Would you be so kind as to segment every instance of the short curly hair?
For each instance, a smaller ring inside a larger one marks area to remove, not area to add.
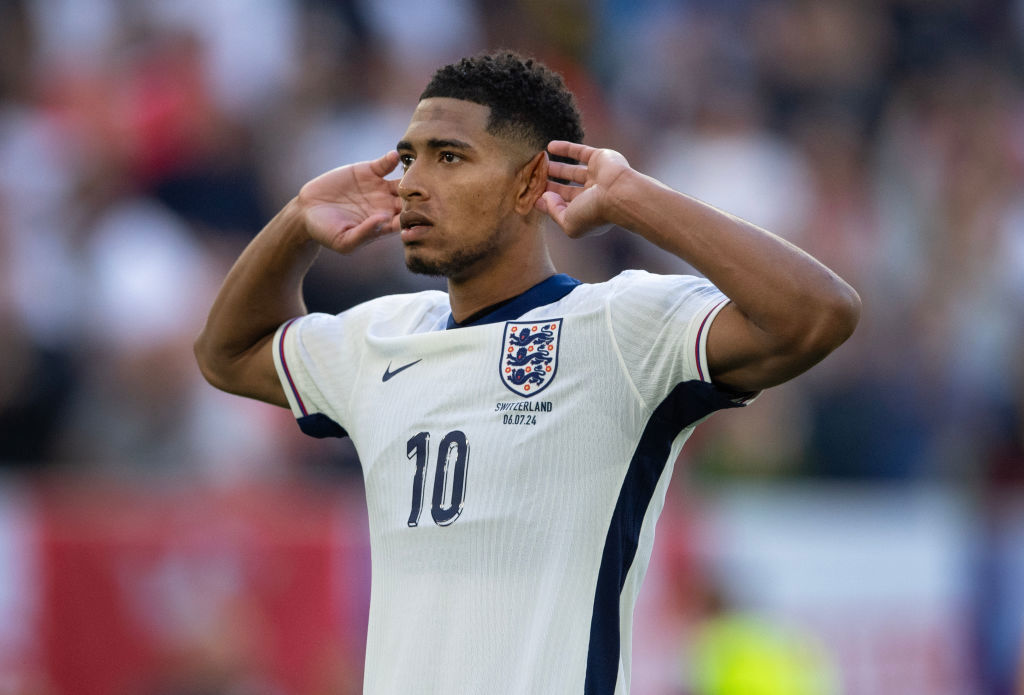
[[[511,51],[503,51],[469,57],[438,69],[420,96],[420,100],[433,97],[446,97],[468,101],[490,107],[487,131],[492,134],[524,142],[538,150],[543,150],[551,140],[582,141],[584,134],[580,114],[573,95],[566,87],[561,76],[540,62]]]

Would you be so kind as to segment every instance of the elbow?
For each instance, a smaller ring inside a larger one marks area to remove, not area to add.
[[[213,387],[230,394],[253,398],[284,407],[289,406],[278,380],[269,346],[272,334],[247,349],[233,352],[204,332],[193,342],[193,353],[202,376]]]
[[[859,322],[862,309],[862,302],[860,296],[853,287],[843,282],[837,295],[830,307],[829,312],[832,317],[832,328],[833,350],[852,336]]]
[[[723,369],[720,364],[716,381],[737,391],[750,392],[778,385],[803,373],[824,359],[853,335],[861,314],[861,299],[852,287],[838,279],[828,292],[805,294],[800,300],[788,299],[785,303],[785,309],[779,319],[779,329],[772,332],[762,329],[758,332],[763,338],[756,356],[748,365]]]
[[[201,374],[209,384],[220,390],[227,390],[227,380],[224,375],[224,371],[216,357],[216,353],[210,346],[204,330],[193,342],[193,354]]]
[[[840,280],[832,291],[820,298],[815,311],[806,313],[810,325],[805,327],[801,340],[801,351],[821,359],[837,348],[852,336],[859,322],[862,308],[861,300],[858,294],[851,286]]]

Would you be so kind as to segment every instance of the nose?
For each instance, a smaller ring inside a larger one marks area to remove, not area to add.
[[[398,195],[404,200],[409,200],[412,198],[419,198],[424,199],[428,197],[427,192],[422,182],[415,159],[403,173],[398,185]]]

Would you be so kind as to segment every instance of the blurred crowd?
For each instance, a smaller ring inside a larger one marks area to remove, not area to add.
[[[1,0],[0,5],[0,409],[0,464],[18,473],[190,477],[220,485],[257,478],[359,474],[348,444],[306,441],[285,411],[217,393],[200,378],[190,348],[220,280],[243,246],[304,182],[325,169],[381,155],[400,138],[421,88],[438,65],[488,48],[509,47],[539,57],[564,74],[582,106],[589,145],[616,147],[638,168],[678,189],[760,224],[810,251],[852,283],[863,297],[863,320],[853,339],[813,372],[766,394],[746,412],[712,418],[690,446],[691,469],[709,475],[1024,483],[1024,1],[1008,0],[391,0]],[[442,285],[406,272],[398,242],[389,238],[360,251],[357,259],[321,255],[305,286],[310,309],[334,312],[373,296]],[[664,272],[692,272],[682,262],[620,230],[575,243],[550,230],[558,267],[585,281],[600,281],[629,266]]]
[[[713,416],[687,445],[685,469],[711,481],[745,478],[950,482],[981,501],[975,612],[979,672],[984,682],[1008,683],[1018,653],[1020,585],[1005,568],[1020,537],[1004,530],[997,491],[1024,487],[1024,0],[222,0],[0,0],[0,469],[7,480],[184,481],[229,491],[249,482],[328,480],[346,492],[358,488],[358,462],[349,442],[308,440],[287,411],[219,393],[202,381],[190,349],[222,277],[247,242],[308,178],[335,166],[380,156],[400,139],[420,91],[436,66],[482,50],[505,47],[536,56],[564,74],[582,108],[588,144],[617,148],[639,169],[682,191],[756,222],[808,250],[857,287],[865,306],[853,339],[808,374],[762,395],[750,409]],[[380,294],[444,286],[406,272],[398,240],[379,240],[350,259],[322,253],[305,284],[310,309],[334,312]],[[559,269],[592,283],[634,266],[657,272],[693,272],[683,262],[622,231],[572,242],[552,228],[549,235]],[[196,669],[194,678],[154,692],[212,692],[232,675]]]

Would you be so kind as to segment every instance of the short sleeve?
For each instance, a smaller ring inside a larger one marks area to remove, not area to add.
[[[648,404],[658,403],[679,383],[694,381],[711,384],[706,355],[707,334],[715,318],[729,300],[725,295],[706,279],[693,276],[667,276],[650,274],[644,271],[626,271],[612,280],[613,287],[606,300],[609,324],[625,368],[641,398]]]
[[[302,431],[314,437],[342,437],[347,435],[342,424],[346,418],[344,408],[347,399],[344,389],[352,381],[339,371],[344,370],[344,361],[323,359],[332,354],[344,354],[345,315],[310,314],[284,323],[275,334],[273,353],[275,365],[291,409]]]
[[[431,331],[438,326],[448,309],[447,295],[436,290],[403,295],[387,295],[355,306],[337,315],[315,313],[293,319],[281,325],[274,336],[273,355],[276,368],[291,409],[304,433],[316,437],[345,437],[352,421],[353,395],[357,390],[362,366],[370,351],[368,336],[396,337]]]

